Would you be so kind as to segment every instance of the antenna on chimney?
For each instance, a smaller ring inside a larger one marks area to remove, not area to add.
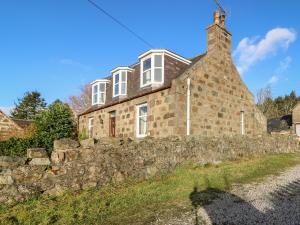
[[[220,0],[214,0],[214,1],[218,7],[219,9],[220,15],[226,17],[227,16],[227,12],[225,10],[222,6],[220,2],[218,1]]]
[[[220,0],[214,0],[214,1],[218,7],[219,8],[214,14],[214,20],[215,24],[219,24],[220,26],[225,27],[225,19],[227,15],[227,13],[219,1]]]

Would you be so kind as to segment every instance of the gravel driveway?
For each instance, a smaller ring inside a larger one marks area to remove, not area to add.
[[[229,193],[213,190],[208,191],[211,197],[212,192],[215,197],[214,201],[208,202],[204,199],[207,193],[194,191],[191,195],[192,204],[198,209],[193,212],[188,213],[178,218],[167,219],[169,221],[157,221],[154,225],[196,225],[205,224],[240,225],[260,224],[269,225],[300,225],[300,165],[289,169],[278,176],[272,176],[267,178],[263,183],[255,184],[255,183],[244,185],[234,186],[232,191]],[[204,207],[200,207],[204,201],[206,205]]]

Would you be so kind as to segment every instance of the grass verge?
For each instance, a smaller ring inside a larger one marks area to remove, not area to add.
[[[58,197],[41,197],[37,199],[31,199],[25,202],[12,207],[0,206],[0,224],[28,224],[32,225],[37,224],[84,224],[117,225],[148,224],[155,221],[156,217],[175,216],[192,209],[191,202],[189,197],[195,186],[200,190],[211,188],[227,191],[232,184],[258,181],[268,175],[276,174],[287,168],[300,163],[300,154],[278,154],[276,155],[271,155],[225,162],[218,165],[197,166],[193,164],[189,164],[178,167],[174,172],[160,175],[142,182],[131,180],[123,184],[112,186],[103,187],[99,189],[92,189],[75,193],[67,193]]]

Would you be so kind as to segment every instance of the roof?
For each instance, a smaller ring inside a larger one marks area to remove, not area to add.
[[[190,59],[184,59],[187,61],[183,63],[183,60],[179,60],[173,55],[174,53],[168,50],[164,50],[171,54],[166,54],[166,58],[167,56],[169,60],[165,60],[166,65],[165,66],[165,81],[163,85],[158,88],[147,87],[141,88],[135,88],[140,86],[140,61],[128,67],[132,69],[128,77],[127,97],[119,98],[118,97],[114,98],[112,96],[112,82],[108,83],[106,93],[106,104],[102,105],[96,105],[92,106],[88,109],[79,115],[80,116],[102,109],[118,104],[135,99],[136,98],[140,97],[156,92],[170,88],[173,80],[180,76],[184,72],[198,61],[204,57],[206,53],[198,55]],[[106,80],[112,80],[112,76],[103,78]],[[147,55],[146,53],[150,52],[151,50],[142,55]],[[177,57],[183,57],[176,54]],[[162,51],[161,49],[156,51]]]
[[[299,107],[300,106],[300,102],[299,100],[293,108],[292,111]]]
[[[12,119],[19,127],[24,128],[25,128],[31,125],[33,122],[32,120],[28,120],[18,119],[13,119],[12,117]]]

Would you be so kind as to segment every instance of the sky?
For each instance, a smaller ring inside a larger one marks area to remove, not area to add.
[[[93,6],[86,0],[30,0],[26,1],[14,0],[1,0],[0,5],[0,108],[7,112],[25,92],[38,90],[49,104],[57,99],[67,100],[69,96],[78,94],[80,86],[88,83],[96,79],[110,75],[110,71],[117,66],[126,66],[134,63],[138,60],[138,56],[150,48]],[[270,85],[274,96],[288,94],[294,89],[300,96],[300,43],[299,36],[300,30],[299,15],[300,1],[290,0],[221,0],[222,4],[228,13],[226,24],[227,29],[232,33],[232,50],[233,58],[240,72],[243,80],[254,94],[261,88]],[[147,1],[133,0],[93,0],[99,5],[150,43],[155,48],[167,48],[185,57],[189,58],[206,51],[206,27],[212,23],[213,17],[213,11],[217,8],[213,0],[151,0]]]

